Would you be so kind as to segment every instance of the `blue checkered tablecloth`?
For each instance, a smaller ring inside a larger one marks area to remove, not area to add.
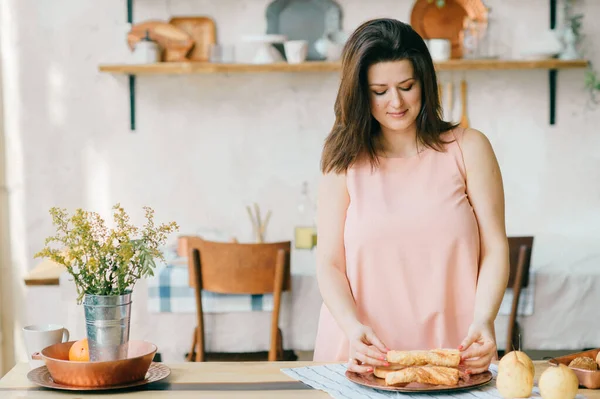
[[[170,265],[157,268],[154,277],[148,279],[148,310],[152,313],[192,313],[196,312],[195,290],[189,286],[188,268],[178,265]],[[271,311],[273,307],[273,298],[272,294],[259,295],[221,294],[203,290],[202,297],[203,313],[212,313],[258,311]]]
[[[444,399],[448,398],[457,399],[493,399],[502,398],[496,386],[496,381],[498,373],[498,366],[494,364],[489,365],[489,370],[492,374],[492,381],[479,387],[474,387],[468,390],[442,393],[434,393],[420,392],[416,393],[387,391],[375,389],[353,382],[345,376],[347,369],[345,364],[326,364],[324,365],[289,368],[281,368],[282,372],[295,380],[300,381],[314,388],[325,392],[335,399],[386,399],[390,398],[407,399]],[[528,398],[533,399],[542,397],[537,384],[533,388],[532,394]],[[586,399],[584,395],[578,394],[575,399]]]
[[[171,259],[166,266],[157,268],[154,277],[148,279],[148,310],[152,313],[194,313],[196,309],[194,288],[189,287],[189,278],[187,262],[184,258]],[[272,294],[262,295],[244,295],[224,294],[202,291],[203,312],[208,313],[242,312],[259,311],[271,311],[273,307],[273,298]],[[529,316],[533,314],[534,308],[535,273],[531,272],[528,287],[521,290],[518,312],[519,316]],[[507,289],[499,310],[499,315],[509,316],[512,306],[512,289]]]

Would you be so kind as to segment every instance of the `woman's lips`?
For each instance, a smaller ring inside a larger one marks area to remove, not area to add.
[[[406,114],[408,110],[403,110],[405,111],[397,112],[388,112],[387,114],[392,117],[395,118],[402,118]]]

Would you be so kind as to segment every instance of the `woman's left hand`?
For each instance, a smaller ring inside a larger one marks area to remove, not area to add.
[[[497,348],[496,344],[494,326],[493,322],[486,322],[484,323],[475,323],[470,326],[467,336],[458,348],[461,353],[461,363],[466,369],[468,374],[478,374],[486,371],[492,361],[497,358]]]

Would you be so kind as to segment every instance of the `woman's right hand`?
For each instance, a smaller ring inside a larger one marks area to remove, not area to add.
[[[384,367],[389,365],[386,359],[386,355],[389,350],[375,334],[371,328],[362,324],[358,324],[348,333],[349,345],[349,359],[348,370],[357,373],[368,373],[372,372],[374,366],[380,366]]]

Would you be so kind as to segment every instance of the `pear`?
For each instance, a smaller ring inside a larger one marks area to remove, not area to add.
[[[534,381],[534,374],[535,370],[532,362],[530,358],[522,352],[516,353],[513,351],[503,357],[499,363],[498,374],[496,382],[496,387],[503,398],[507,399],[520,398],[526,398],[530,397],[533,389]]]
[[[578,393],[579,381],[575,372],[563,364],[559,364],[558,366],[551,366],[542,373],[539,380],[538,385],[543,399],[574,399]]]
[[[502,370],[503,365],[509,362],[511,363],[515,360],[512,358],[516,357],[518,361],[524,363],[528,368],[533,376],[535,375],[535,367],[531,358],[524,352],[515,350],[510,352],[503,356],[499,363],[499,372],[501,368]]]

